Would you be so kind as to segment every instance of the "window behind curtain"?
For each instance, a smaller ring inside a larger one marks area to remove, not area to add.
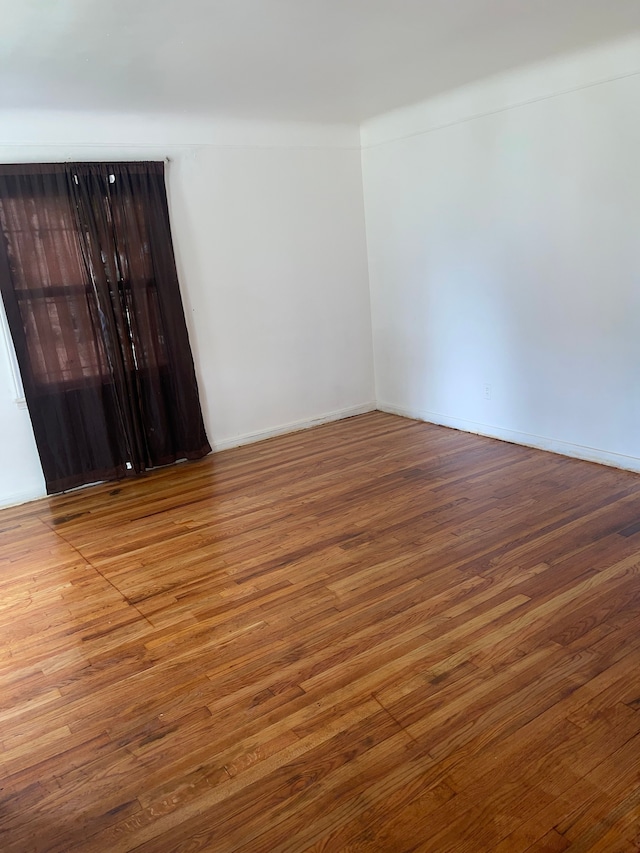
[[[3,199],[0,208],[0,226],[6,238],[6,248],[14,288],[27,340],[31,343],[27,354],[34,382],[40,384],[71,382],[81,382],[84,378],[106,373],[107,369],[101,335],[96,334],[95,304],[90,297],[91,288],[80,250],[76,219],[66,199],[40,195],[24,196],[17,194]]]
[[[183,458],[198,458],[211,450],[204,432],[193,365],[173,255],[162,163],[60,164],[29,166],[0,166],[0,226],[4,238],[0,247],[0,282],[48,489],[50,493],[97,480],[111,479]]]

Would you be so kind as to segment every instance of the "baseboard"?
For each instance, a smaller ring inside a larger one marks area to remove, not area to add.
[[[321,424],[375,411],[377,407],[375,401],[333,411],[319,417],[290,422],[273,428],[244,434],[220,441],[212,443],[213,451],[219,451],[256,442],[275,436],[307,429]],[[46,497],[46,491],[25,490],[24,492],[18,492],[0,496],[0,508],[15,506],[41,499]]]
[[[640,458],[571,443],[547,437],[512,430],[452,417],[433,412],[396,406],[388,403],[378,402],[378,409],[388,413],[435,424],[504,441],[587,461],[593,462],[640,473]]]
[[[244,434],[227,439],[212,442],[212,447],[215,452],[260,441],[269,438],[306,429],[326,423],[370,412],[377,410],[376,402],[369,402],[355,406],[333,411],[316,418],[304,419],[280,425],[272,428]]]
[[[303,430],[326,423],[378,410],[415,420],[422,421],[558,454],[640,473],[640,458],[611,452],[549,438],[452,417],[428,411],[398,406],[380,401],[366,403],[330,412],[319,417],[294,421],[272,428],[244,434],[212,443],[213,451],[219,451],[256,442],[276,436]],[[47,497],[44,491],[28,490],[1,496],[0,507],[14,506]]]
[[[47,496],[43,485],[43,489],[39,491],[33,489],[2,495],[0,498],[0,508],[6,508],[19,505],[41,499]]]

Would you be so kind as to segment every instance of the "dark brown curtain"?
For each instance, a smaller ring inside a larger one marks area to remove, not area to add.
[[[164,163],[116,163],[104,164],[0,165],[0,284],[49,494],[87,483],[118,478],[181,459],[196,459],[211,452],[204,428],[173,253],[164,178]]]

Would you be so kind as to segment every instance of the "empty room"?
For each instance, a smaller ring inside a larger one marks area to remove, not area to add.
[[[626,0],[0,0],[0,852],[20,853],[632,853],[640,846],[640,4]]]

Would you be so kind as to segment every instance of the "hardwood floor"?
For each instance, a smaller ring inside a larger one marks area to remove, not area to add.
[[[232,851],[247,853],[365,851],[460,853],[547,851],[620,853],[640,850],[640,476],[411,421],[378,412],[216,455],[147,476],[1,511],[0,636],[0,849],[5,853]]]

